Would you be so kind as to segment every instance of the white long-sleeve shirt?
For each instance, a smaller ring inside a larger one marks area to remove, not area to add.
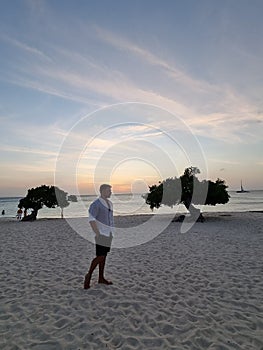
[[[101,235],[107,236],[111,236],[110,235],[111,232],[113,236],[114,219],[113,218],[113,205],[111,201],[109,200],[105,200],[101,197],[99,197],[90,205],[89,210],[89,222],[92,221],[96,221],[97,226],[99,231]]]

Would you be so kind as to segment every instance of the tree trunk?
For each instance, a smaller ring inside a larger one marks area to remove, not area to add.
[[[33,220],[36,220],[38,212],[38,210],[33,210],[33,212],[31,214],[33,218]]]
[[[37,217],[38,211],[36,208],[35,211],[34,209],[30,215],[28,215],[24,216],[21,221],[35,221]]]
[[[192,204],[191,202],[191,198],[189,197],[183,201],[183,203],[188,211],[190,212],[191,217],[196,218],[196,221],[203,222],[204,222],[204,218],[202,214],[199,209],[195,208]]]

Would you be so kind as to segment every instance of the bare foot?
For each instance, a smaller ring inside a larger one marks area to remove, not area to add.
[[[90,281],[91,277],[89,273],[88,272],[85,276],[84,285],[84,289],[89,289],[90,287]]]
[[[97,282],[100,283],[108,285],[112,285],[113,283],[110,281],[105,280],[107,279],[101,279]]]

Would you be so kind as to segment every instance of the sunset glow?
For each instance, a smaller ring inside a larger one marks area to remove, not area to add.
[[[263,185],[262,70],[263,55],[262,46],[263,26],[261,17],[263,3],[257,0],[250,3],[244,1],[222,2],[192,1],[185,3],[181,1],[102,1],[54,2],[49,0],[33,1],[18,1],[16,6],[6,0],[0,3],[1,29],[0,40],[1,50],[0,107],[1,129],[1,171],[0,196],[24,195],[29,188],[43,184],[53,184],[56,180],[66,192],[96,193],[100,182],[110,182],[115,192],[146,191],[148,186],[167,177],[180,176],[187,166],[198,166],[201,170],[200,176],[225,179],[230,189],[239,189],[241,178],[248,189],[262,189]]]

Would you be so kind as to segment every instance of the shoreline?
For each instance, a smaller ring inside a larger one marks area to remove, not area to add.
[[[263,213],[263,210],[245,210],[243,211],[226,211],[210,212],[201,212],[204,216],[204,218],[208,217],[217,216],[234,216],[235,214],[258,213]],[[173,214],[159,213],[155,212],[157,213],[153,213],[145,214],[147,213],[139,214],[115,215],[114,214],[114,218],[137,218],[157,216],[158,217],[172,216]],[[60,221],[61,220],[70,220],[85,219],[89,217],[87,216],[81,216],[77,217],[64,217],[63,219],[58,217],[41,217],[36,220],[37,221],[56,220]],[[10,217],[6,216],[0,216],[0,222],[1,220],[10,221],[17,221],[16,216]],[[178,212],[174,214],[174,218],[181,216],[179,215],[184,215],[189,218],[189,213],[178,213]]]

